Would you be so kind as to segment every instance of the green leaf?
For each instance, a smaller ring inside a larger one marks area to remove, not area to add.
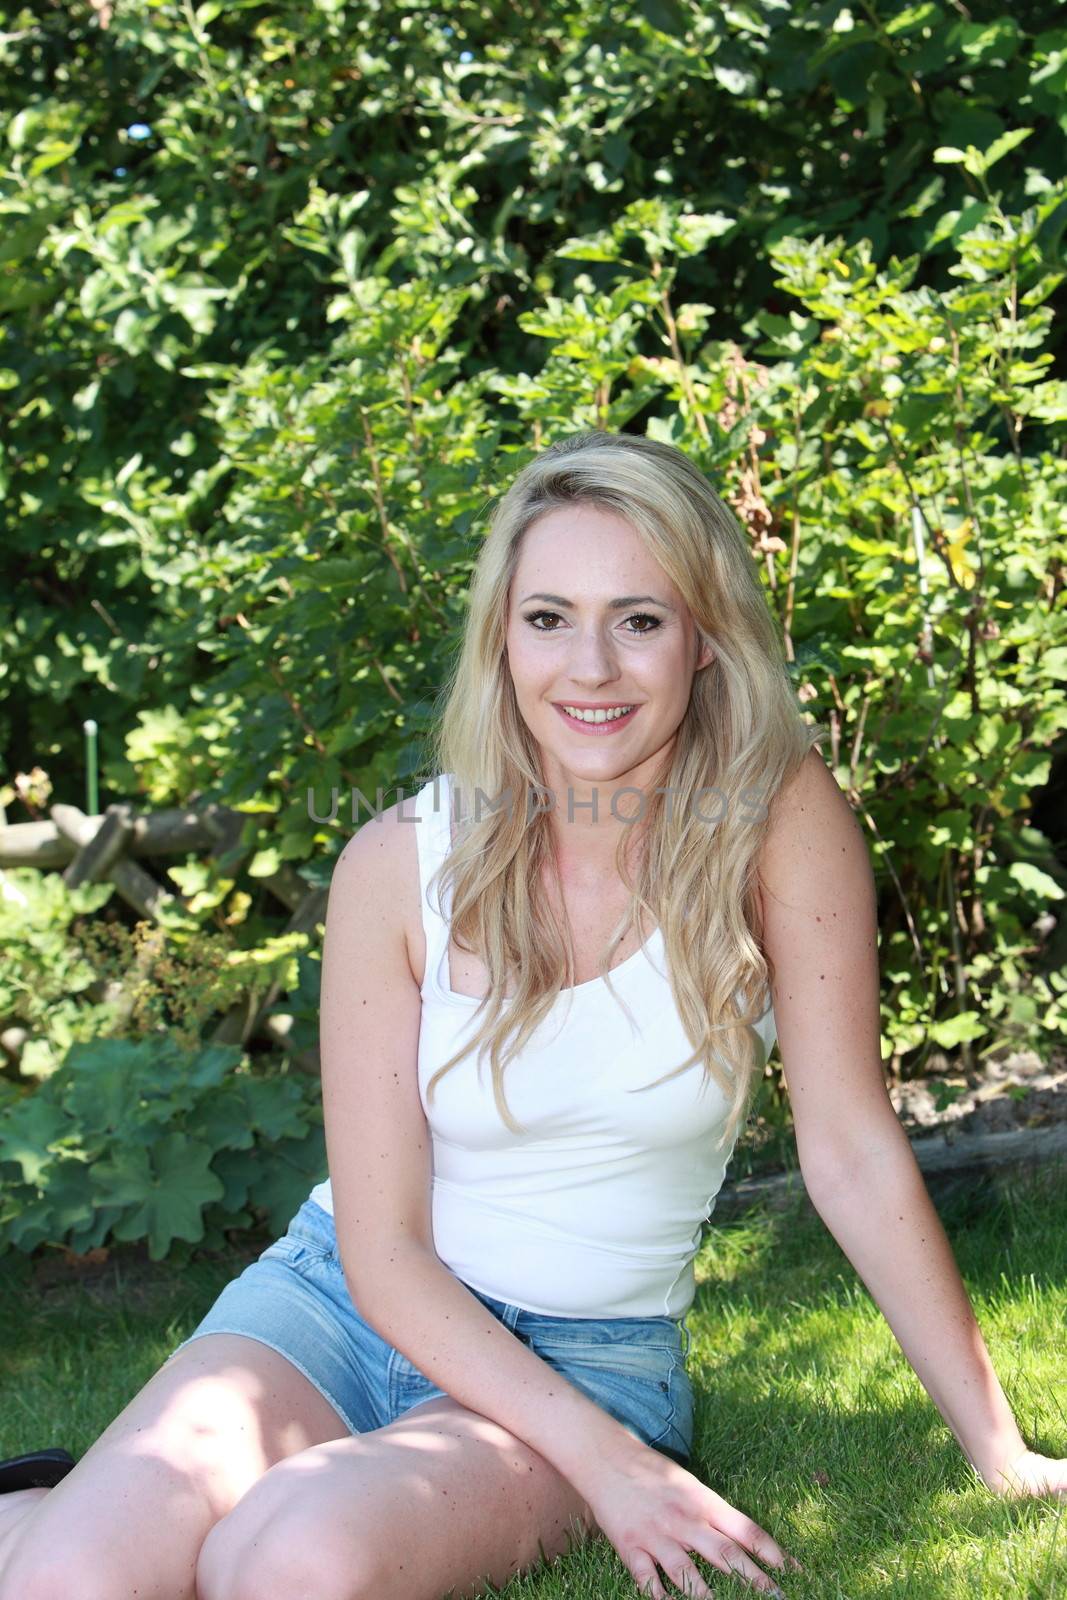
[[[6,1183],[4,1237],[18,1249],[28,1252],[45,1243],[55,1243],[66,1240],[73,1249],[84,1250],[101,1241],[94,1234],[102,1223],[106,1234],[119,1212],[93,1206],[89,1166],[83,1161],[68,1158],[57,1161],[48,1174],[41,1194],[15,1193],[13,1184]]]
[[[555,253],[558,258],[602,262],[617,261],[621,254],[621,243],[607,231],[590,238],[575,238],[566,241],[556,249]]]
[[[69,1051],[62,1068],[66,1105],[77,1126],[94,1136],[129,1128],[138,1121],[137,1110],[142,1088],[174,1047],[162,1042],[103,1038],[74,1044]]]
[[[683,214],[678,218],[673,230],[673,234],[679,254],[687,256],[699,254],[710,240],[728,234],[737,227],[736,219],[719,212],[704,214]]]
[[[946,1048],[951,1048],[961,1043],[979,1038],[988,1031],[987,1025],[975,1011],[965,1011],[929,1027],[929,1037],[936,1043]]]
[[[131,1208],[114,1227],[114,1237],[128,1241],[148,1237],[150,1259],[162,1260],[175,1238],[195,1242],[203,1237],[202,1207],[222,1196],[225,1187],[210,1167],[213,1152],[207,1145],[191,1139],[181,1132],[172,1132],[149,1149],[133,1147],[95,1165],[91,1178],[100,1203]]]
[[[250,877],[259,878],[269,877],[278,872],[283,864],[281,854],[275,846],[270,846],[256,852],[246,869]]]
[[[676,0],[638,0],[639,10],[649,24],[659,32],[676,37],[685,37],[689,28],[689,20],[681,4]]]
[[[42,1093],[28,1095],[11,1109],[5,1111],[0,1126],[0,1160],[11,1162],[18,1166],[26,1183],[35,1186],[41,1184],[54,1158],[54,1148],[66,1136],[76,1132],[76,1126],[69,1121],[58,1107],[50,1103]]]
[[[31,179],[39,176],[44,172],[70,159],[77,151],[79,141],[64,141],[52,140],[44,144],[41,151],[30,164],[29,175]]]
[[[907,7],[901,12],[885,21],[884,30],[887,35],[894,36],[906,34],[924,26],[943,19],[943,13],[940,7],[931,0]]]
[[[1000,136],[984,153],[984,169],[988,170],[1007,153],[1016,148],[1026,139],[1030,137],[1034,130],[1028,127],[1009,131]]]
[[[1051,876],[1029,862],[1014,861],[1008,868],[1010,874],[1030,895],[1043,900],[1057,900],[1064,897],[1064,890]]]
[[[325,1179],[328,1173],[323,1130],[317,1125],[299,1139],[282,1142],[272,1150],[270,1162],[260,1164],[258,1175],[249,1187],[249,1203],[266,1209],[269,1227],[276,1233],[282,1233],[314,1184]]]
[[[241,1077],[233,1080],[234,1091],[239,1094],[244,1104],[246,1120],[257,1132],[269,1141],[277,1141],[296,1136],[302,1136],[306,1130],[306,1108],[305,1088],[300,1079],[295,1077],[253,1078]]]
[[[253,1148],[255,1144],[254,1132],[249,1123],[246,1104],[241,1095],[231,1090],[204,1100],[189,1114],[187,1129],[189,1134],[218,1154],[225,1150],[244,1150]],[[213,1161],[213,1170],[218,1170],[217,1161]]]

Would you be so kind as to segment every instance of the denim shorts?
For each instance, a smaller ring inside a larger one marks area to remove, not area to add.
[[[367,1323],[353,1305],[339,1256],[333,1217],[310,1198],[303,1203],[285,1233],[225,1287],[190,1336],[171,1352],[206,1334],[225,1332],[250,1336],[286,1357],[331,1404],[351,1433],[363,1433],[389,1424],[416,1404],[446,1393]],[[684,1322],[666,1316],[589,1318],[547,1316],[494,1298],[466,1285],[478,1300],[529,1348],[643,1442],[688,1467],[693,1436],[694,1396],[685,1363],[690,1341]]]

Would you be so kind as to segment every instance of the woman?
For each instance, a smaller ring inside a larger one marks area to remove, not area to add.
[[[708,1595],[693,1554],[769,1593],[794,1563],[767,1532],[687,1470],[694,1418],[682,1325],[694,1295],[693,1257],[764,1059],[778,1032],[807,1188],[971,1462],[997,1494],[1064,1493],[1067,1465],[1028,1451],[994,1373],[948,1245],[883,1085],[874,887],[863,839],[799,712],[745,538],[705,479],[679,450],[636,437],[587,432],[534,458],[501,500],[476,565],[463,644],[445,692],[432,781],[357,832],[337,860],[327,914],[320,1025],[329,1182],[315,1188],[284,1236],[226,1288],[195,1330],[58,1486],[16,1492],[0,1543],[0,1600],[118,1600],[356,1599],[427,1600],[477,1593],[601,1530],[645,1593]]]

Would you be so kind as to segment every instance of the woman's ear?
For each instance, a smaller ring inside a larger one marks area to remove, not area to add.
[[[708,665],[715,657],[714,647],[709,643],[698,632],[697,637],[697,658],[694,671],[698,671]]]

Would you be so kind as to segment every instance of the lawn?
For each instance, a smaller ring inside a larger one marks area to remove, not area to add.
[[[855,1600],[868,1596],[932,1600],[996,1597],[1067,1600],[1067,1505],[1050,1500],[1002,1503],[982,1487],[897,1348],[890,1331],[831,1237],[803,1200],[785,1212],[756,1212],[708,1231],[699,1255],[690,1362],[697,1393],[697,1475],[768,1528],[806,1567],[785,1581],[790,1600]],[[218,1290],[255,1250],[192,1261],[179,1272],[124,1248],[102,1267],[77,1275],[50,1261],[45,1269],[9,1254],[0,1273],[0,1456],[59,1443],[79,1455],[192,1327]],[[995,1362],[1029,1445],[1049,1455],[1067,1454],[1067,1175],[1063,1168],[959,1191],[939,1205]],[[503,1591],[508,1600],[627,1600],[637,1589],[607,1542],[596,1540]],[[717,1600],[737,1600],[756,1591],[703,1565]]]

